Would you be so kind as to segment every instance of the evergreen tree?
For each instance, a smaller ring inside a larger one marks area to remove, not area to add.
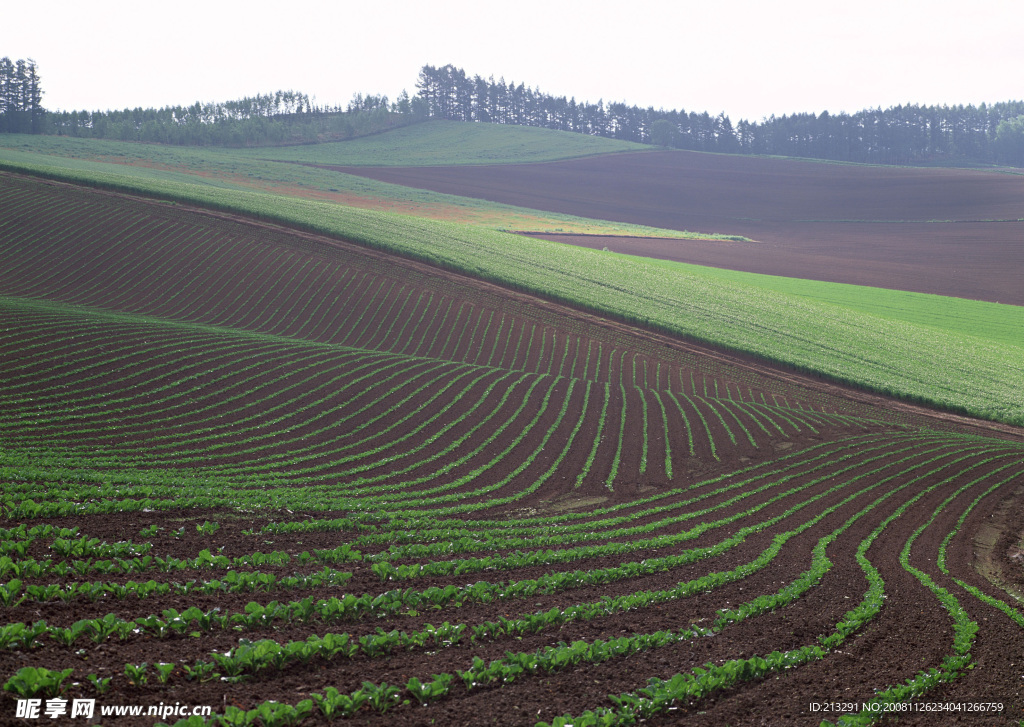
[[[45,112],[42,106],[42,91],[37,67],[34,60],[28,59],[26,67],[26,83],[24,95],[30,119],[30,125],[31,133],[36,134],[41,133],[45,117]]]
[[[13,114],[15,110],[14,99],[16,94],[15,87],[15,66],[9,57],[4,56],[0,61],[0,132],[6,133],[12,132]]]
[[[1024,166],[1024,115],[1001,121],[997,126],[992,145],[997,161],[1017,166]]]

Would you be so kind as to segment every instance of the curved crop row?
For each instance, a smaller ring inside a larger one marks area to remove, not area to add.
[[[805,724],[814,699],[854,696],[869,722],[879,701],[959,694],[1020,679],[991,645],[1003,639],[1013,653],[1024,618],[971,568],[972,535],[1024,480],[1021,443],[1008,428],[999,433],[879,406],[751,365],[702,356],[684,344],[341,243],[177,208],[4,177],[0,209],[0,246],[10,265],[0,271],[0,643],[2,710],[60,710],[60,700],[217,705],[209,719],[191,718],[182,725],[315,725],[353,717],[362,724],[503,724],[656,722]],[[712,293],[690,307],[715,316]],[[654,285],[644,295],[667,306],[668,292]]]

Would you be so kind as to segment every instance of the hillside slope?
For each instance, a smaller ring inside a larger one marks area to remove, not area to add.
[[[1017,274],[1024,264],[1024,176],[965,170],[878,167],[702,153],[652,151],[551,163],[479,167],[350,167],[343,171],[385,182],[550,211],[676,229],[736,234],[758,241],[758,245],[727,244],[715,245],[634,239],[608,240],[558,239],[638,255],[767,274],[830,281],[1024,305],[1024,291]]]
[[[805,377],[362,245],[230,213],[6,174],[0,181],[0,533],[0,711],[59,687],[68,700],[212,707],[177,727],[286,723],[328,726],[341,714],[368,725],[480,725],[482,715],[515,727],[685,718],[686,723],[803,725],[814,699],[842,700],[851,716],[881,702],[973,703],[986,694],[1003,717],[1024,700],[1017,660],[1024,645],[1024,618],[1006,589],[1024,586],[1010,552],[1024,515],[1021,430],[942,415]],[[516,245],[518,238],[374,214],[368,240],[386,223],[406,244],[475,246],[482,262],[488,241]],[[685,290],[709,316],[720,301],[711,280],[694,278]],[[973,566],[986,537],[992,546],[983,575]],[[736,285],[732,303],[768,295]],[[601,255],[558,249],[573,261]],[[644,296],[665,295],[642,279]]]
[[[312,474],[340,482],[389,482],[397,503],[416,497],[420,488],[452,490],[464,507],[474,482],[499,479],[512,500],[580,494],[605,497],[679,479],[680,473],[774,456],[776,440],[879,428],[860,405],[657,342],[645,334],[467,279],[336,241],[246,225],[156,203],[9,178],[0,212],[5,267],[0,279],[10,352],[5,440],[13,453],[59,436],[67,444],[62,469],[118,460],[122,467],[167,470],[196,467],[207,476],[242,482],[303,482]],[[354,430],[338,430],[345,421],[359,424]]]
[[[58,177],[87,179],[92,183],[247,213],[411,257],[520,290],[526,290],[625,321],[820,374],[873,391],[1008,423],[1024,422],[1024,366],[1014,346],[962,338],[947,331],[890,320],[822,302],[702,276],[698,272],[666,272],[664,267],[636,260],[484,230],[284,198],[110,176],[74,174],[55,169],[38,171]]]
[[[235,153],[256,158],[321,164],[367,166],[396,165],[405,166],[485,165],[546,162],[625,152],[641,152],[651,150],[648,145],[543,128],[433,120],[380,134],[341,142],[286,147],[245,150]]]

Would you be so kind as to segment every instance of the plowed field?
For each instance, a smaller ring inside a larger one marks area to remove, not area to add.
[[[1024,176],[989,172],[840,165],[767,158],[685,152],[654,152],[621,154],[555,163],[473,167],[343,168],[347,172],[399,184],[555,212],[682,230],[747,236],[760,244],[623,238],[609,239],[562,236],[553,239],[626,253],[752,272],[896,289],[1024,305],[1024,292],[1019,273],[1024,267]]]
[[[1008,589],[1024,589],[1019,547],[1024,517],[1024,435],[1017,429],[947,416],[809,379],[341,241],[214,213],[14,176],[0,176],[0,472],[4,519],[0,521],[0,724],[152,725],[160,716],[101,716],[118,704],[169,709],[159,720],[174,725],[194,705],[211,707],[210,724],[532,725],[537,724],[802,724],[878,717],[884,700],[909,724],[936,724],[935,705],[948,705],[940,723],[1016,724],[1024,713],[1024,615]],[[38,699],[39,719],[17,719],[18,700]],[[96,699],[93,719],[69,716],[75,700]],[[50,670],[31,684],[25,666]]]

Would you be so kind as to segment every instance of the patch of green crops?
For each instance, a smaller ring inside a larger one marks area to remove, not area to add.
[[[1018,306],[929,294],[761,274],[697,266],[684,263],[649,259],[652,263],[687,274],[696,271],[703,276],[731,283],[745,284],[851,309],[893,321],[899,321],[946,331],[959,336],[968,336],[1020,348],[1024,357],[1024,307]]]

